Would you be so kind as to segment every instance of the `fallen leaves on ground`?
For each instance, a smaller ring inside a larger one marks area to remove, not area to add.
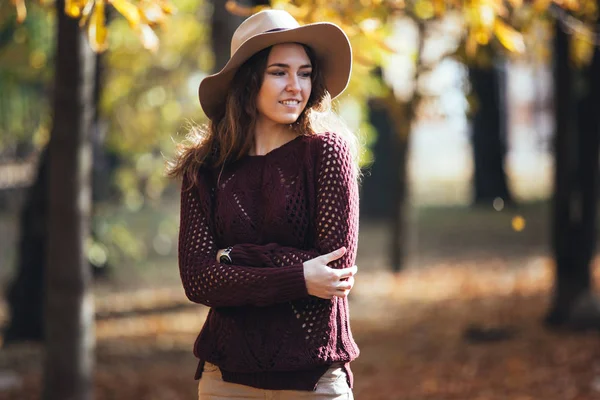
[[[359,273],[350,301],[354,336],[361,349],[361,356],[352,365],[355,376],[355,399],[450,400],[600,400],[600,335],[596,332],[551,332],[541,325],[548,306],[552,280],[552,266],[548,258],[534,257],[521,268],[508,268],[502,259],[490,260],[484,264],[437,265],[396,275],[380,271]],[[188,304],[183,297],[182,291],[178,288],[143,292],[99,295],[97,329],[97,367],[95,379],[95,399],[100,400],[114,399],[171,400],[196,399],[196,383],[192,378],[196,364],[190,348],[206,315],[206,308]],[[31,400],[39,398],[41,352],[38,346],[21,345],[5,348],[0,354],[0,379],[2,370],[16,371],[22,379],[18,387],[0,392],[0,400]],[[498,340],[476,341],[468,333],[471,327],[476,332],[506,332]],[[600,269],[594,268],[595,281],[600,284]]]

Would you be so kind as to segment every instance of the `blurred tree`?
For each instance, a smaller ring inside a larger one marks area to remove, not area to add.
[[[469,77],[476,104],[471,117],[471,139],[474,163],[473,190],[473,202],[477,205],[491,205],[496,198],[501,198],[506,205],[513,202],[508,186],[504,165],[507,148],[506,80],[506,74],[504,62],[501,55],[497,55],[498,61],[490,62],[486,65],[472,63],[468,65]]]
[[[583,80],[582,85],[574,85],[574,77],[579,73],[572,68],[571,47],[574,44],[560,22],[555,25],[554,49],[555,115],[555,183],[553,207],[553,248],[556,265],[556,275],[553,300],[545,320],[548,325],[554,327],[568,327],[577,329],[600,328],[600,304],[594,295],[590,267],[595,253],[596,239],[600,136],[600,52],[597,31],[593,37],[593,57],[589,66],[584,66],[580,76]],[[577,86],[584,88],[583,94],[576,90]],[[600,0],[596,4],[600,11]]]
[[[47,268],[45,290],[45,347],[43,399],[92,399],[94,337],[94,309],[90,286],[91,274],[85,251],[85,245],[89,230],[91,206],[91,167],[92,163],[91,138],[94,98],[95,56],[76,20],[67,16],[63,11],[65,7],[64,0],[57,0],[56,5],[58,22],[57,27],[57,48],[53,108],[53,123],[48,149],[48,184],[49,196],[48,207]]]
[[[30,188],[25,202],[20,213],[20,234],[16,275],[7,288],[7,300],[10,318],[8,324],[3,332],[4,342],[8,344],[21,341],[43,341],[43,320],[44,286],[47,227],[48,177],[48,161],[47,152],[44,151],[39,160],[37,175],[33,184]]]
[[[57,44],[52,127],[47,153],[48,167],[46,192],[48,190],[46,252],[47,262],[43,294],[45,299],[45,346],[43,398],[48,400],[61,399],[92,399],[92,385],[94,338],[93,324],[94,316],[93,296],[90,292],[90,272],[85,249],[89,234],[91,206],[91,168],[92,162],[91,139],[95,99],[98,89],[95,85],[97,59],[92,50],[100,51],[106,48],[106,35],[104,0],[84,4],[76,0],[57,0]],[[138,8],[126,1],[113,0],[113,4],[130,20],[134,29],[140,30],[144,44],[153,49],[151,22],[158,22],[170,8],[165,1],[141,4]],[[16,0],[18,20],[23,21],[26,13],[23,0]],[[88,16],[88,42],[78,26],[87,22]],[[79,22],[66,15],[73,17],[84,16]],[[153,5],[157,6],[149,13]]]
[[[415,88],[406,98],[400,98],[394,93],[393,88],[388,86],[384,79],[380,68],[377,68],[375,75],[381,79],[381,84],[386,88],[382,96],[371,98],[368,103],[371,121],[377,130],[378,136],[378,141],[382,141],[383,156],[387,157],[388,163],[385,177],[388,182],[383,186],[388,193],[383,194],[383,197],[389,198],[389,208],[380,211],[390,222],[390,232],[388,248],[392,270],[397,272],[402,269],[406,251],[406,226],[405,221],[408,202],[408,162],[412,123],[415,119],[421,98],[419,91]],[[418,38],[416,47],[414,75],[412,80],[417,81],[426,69],[423,60],[423,53],[426,35],[426,24],[415,18]],[[381,188],[371,191],[382,197]]]
[[[233,34],[237,28],[245,18],[241,15],[230,11],[227,7],[228,0],[211,0],[213,10],[211,18],[211,42],[214,55],[214,61],[213,72],[215,73],[222,69],[230,58],[230,45]],[[270,0],[242,0],[238,2],[245,7],[253,8],[259,6],[270,6]]]
[[[46,245],[48,234],[47,205],[49,200],[48,179],[49,160],[47,149],[44,147],[37,163],[37,172],[34,177],[34,181],[27,194],[27,198],[20,213],[19,228],[20,235],[17,265],[15,277],[9,284],[7,292],[10,319],[4,333],[5,343],[34,340],[41,341],[44,337],[43,309],[44,299],[44,288],[46,265]],[[101,90],[101,54],[95,54],[94,92],[93,103],[93,124],[91,130],[94,164],[93,195],[96,200],[106,196],[107,174],[111,173],[104,167],[104,148],[100,125],[100,116],[98,110],[98,103]],[[10,139],[19,137],[31,147],[36,129],[45,132],[45,119],[42,112],[31,112],[23,118],[23,132],[14,132],[11,128],[6,150],[11,146]],[[34,96],[43,100],[32,101],[28,103],[30,108],[43,108],[46,101],[44,95],[48,90],[47,76],[34,75],[27,81],[22,81],[25,87],[39,87]],[[23,24],[38,26],[47,16],[37,7]],[[92,263],[93,273],[98,274],[106,274],[106,268],[96,268]],[[45,146],[47,138],[45,137],[37,140],[40,146]],[[13,113],[11,119],[9,125],[13,126],[17,119]],[[44,59],[55,56],[49,52],[44,52]],[[42,29],[36,28],[29,35],[39,33]],[[52,32],[47,39],[50,43],[55,36]],[[46,43],[39,46],[45,48]],[[38,50],[34,48],[33,53]]]
[[[229,59],[230,55],[230,45],[231,39],[235,30],[245,18],[230,12],[226,9],[227,0],[211,0],[213,9],[211,19],[211,42],[214,55],[214,61],[213,72],[217,72],[223,68]]]
[[[369,123],[376,131],[376,138],[372,146],[373,153],[377,156],[376,161],[368,169],[368,173],[363,179],[361,187],[361,216],[369,219],[386,221],[393,217],[391,212],[394,208],[394,204],[396,200],[392,199],[392,193],[399,193],[395,186],[396,182],[390,179],[390,171],[399,170],[397,163],[398,159],[392,149],[396,147],[393,143],[399,136],[395,131],[395,126],[387,106],[386,98],[390,96],[394,97],[393,90],[384,82],[382,67],[375,67],[372,74],[379,80],[380,84],[386,87],[386,92],[378,96],[374,96],[367,101]]]
[[[48,98],[50,71],[46,68],[48,59],[52,58],[51,44],[55,36],[53,19],[48,17],[48,12],[38,5],[30,8],[30,17],[18,26],[13,15],[7,12],[1,22],[7,31],[0,35],[4,38],[0,53],[0,84],[5,95],[0,100],[0,153],[8,160],[31,160],[47,142],[49,120],[46,116],[50,105]],[[4,340],[7,344],[23,340],[43,340],[43,320],[44,274],[47,227],[46,221],[48,196],[47,185],[48,156],[44,151],[39,158],[34,181],[25,196],[25,201],[19,216],[19,238],[16,273],[7,288],[7,299],[10,318],[4,330]],[[8,11],[9,4],[1,4],[0,11]]]

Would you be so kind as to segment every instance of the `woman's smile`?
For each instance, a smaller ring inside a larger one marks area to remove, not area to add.
[[[283,101],[279,101],[279,103],[285,106],[290,107],[296,107],[302,102],[299,100],[281,100]]]

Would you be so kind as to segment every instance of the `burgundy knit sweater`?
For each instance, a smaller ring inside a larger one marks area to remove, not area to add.
[[[184,180],[181,201],[181,219],[179,243],[179,268],[186,295],[192,301],[211,307],[206,321],[194,345],[194,353],[200,360],[196,378],[200,378],[204,361],[218,365],[225,381],[274,390],[314,390],[319,379],[332,363],[343,363],[351,387],[353,378],[348,364],[360,354],[350,330],[347,299],[326,300],[308,295],[303,272],[303,262],[344,246],[348,249],[343,257],[329,264],[333,268],[352,267],[355,263],[358,235],[358,185],[348,146],[344,139],[334,133],[300,136],[262,156],[248,156],[226,166],[219,177],[220,170],[199,170],[199,185],[186,190],[190,183]],[[232,266],[216,262],[217,250],[232,246]]]

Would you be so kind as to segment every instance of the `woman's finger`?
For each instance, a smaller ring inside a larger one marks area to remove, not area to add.
[[[346,298],[350,292],[350,290],[340,290],[336,292],[334,296],[341,298]]]
[[[336,270],[340,279],[347,278],[354,276],[357,272],[358,267],[355,265],[354,267],[337,270]]]
[[[342,247],[332,252],[325,254],[321,256],[320,257],[325,264],[327,264],[335,260],[341,258],[346,252],[346,247]]]
[[[348,281],[339,281],[336,285],[336,290],[348,290],[352,288],[352,284]]]

